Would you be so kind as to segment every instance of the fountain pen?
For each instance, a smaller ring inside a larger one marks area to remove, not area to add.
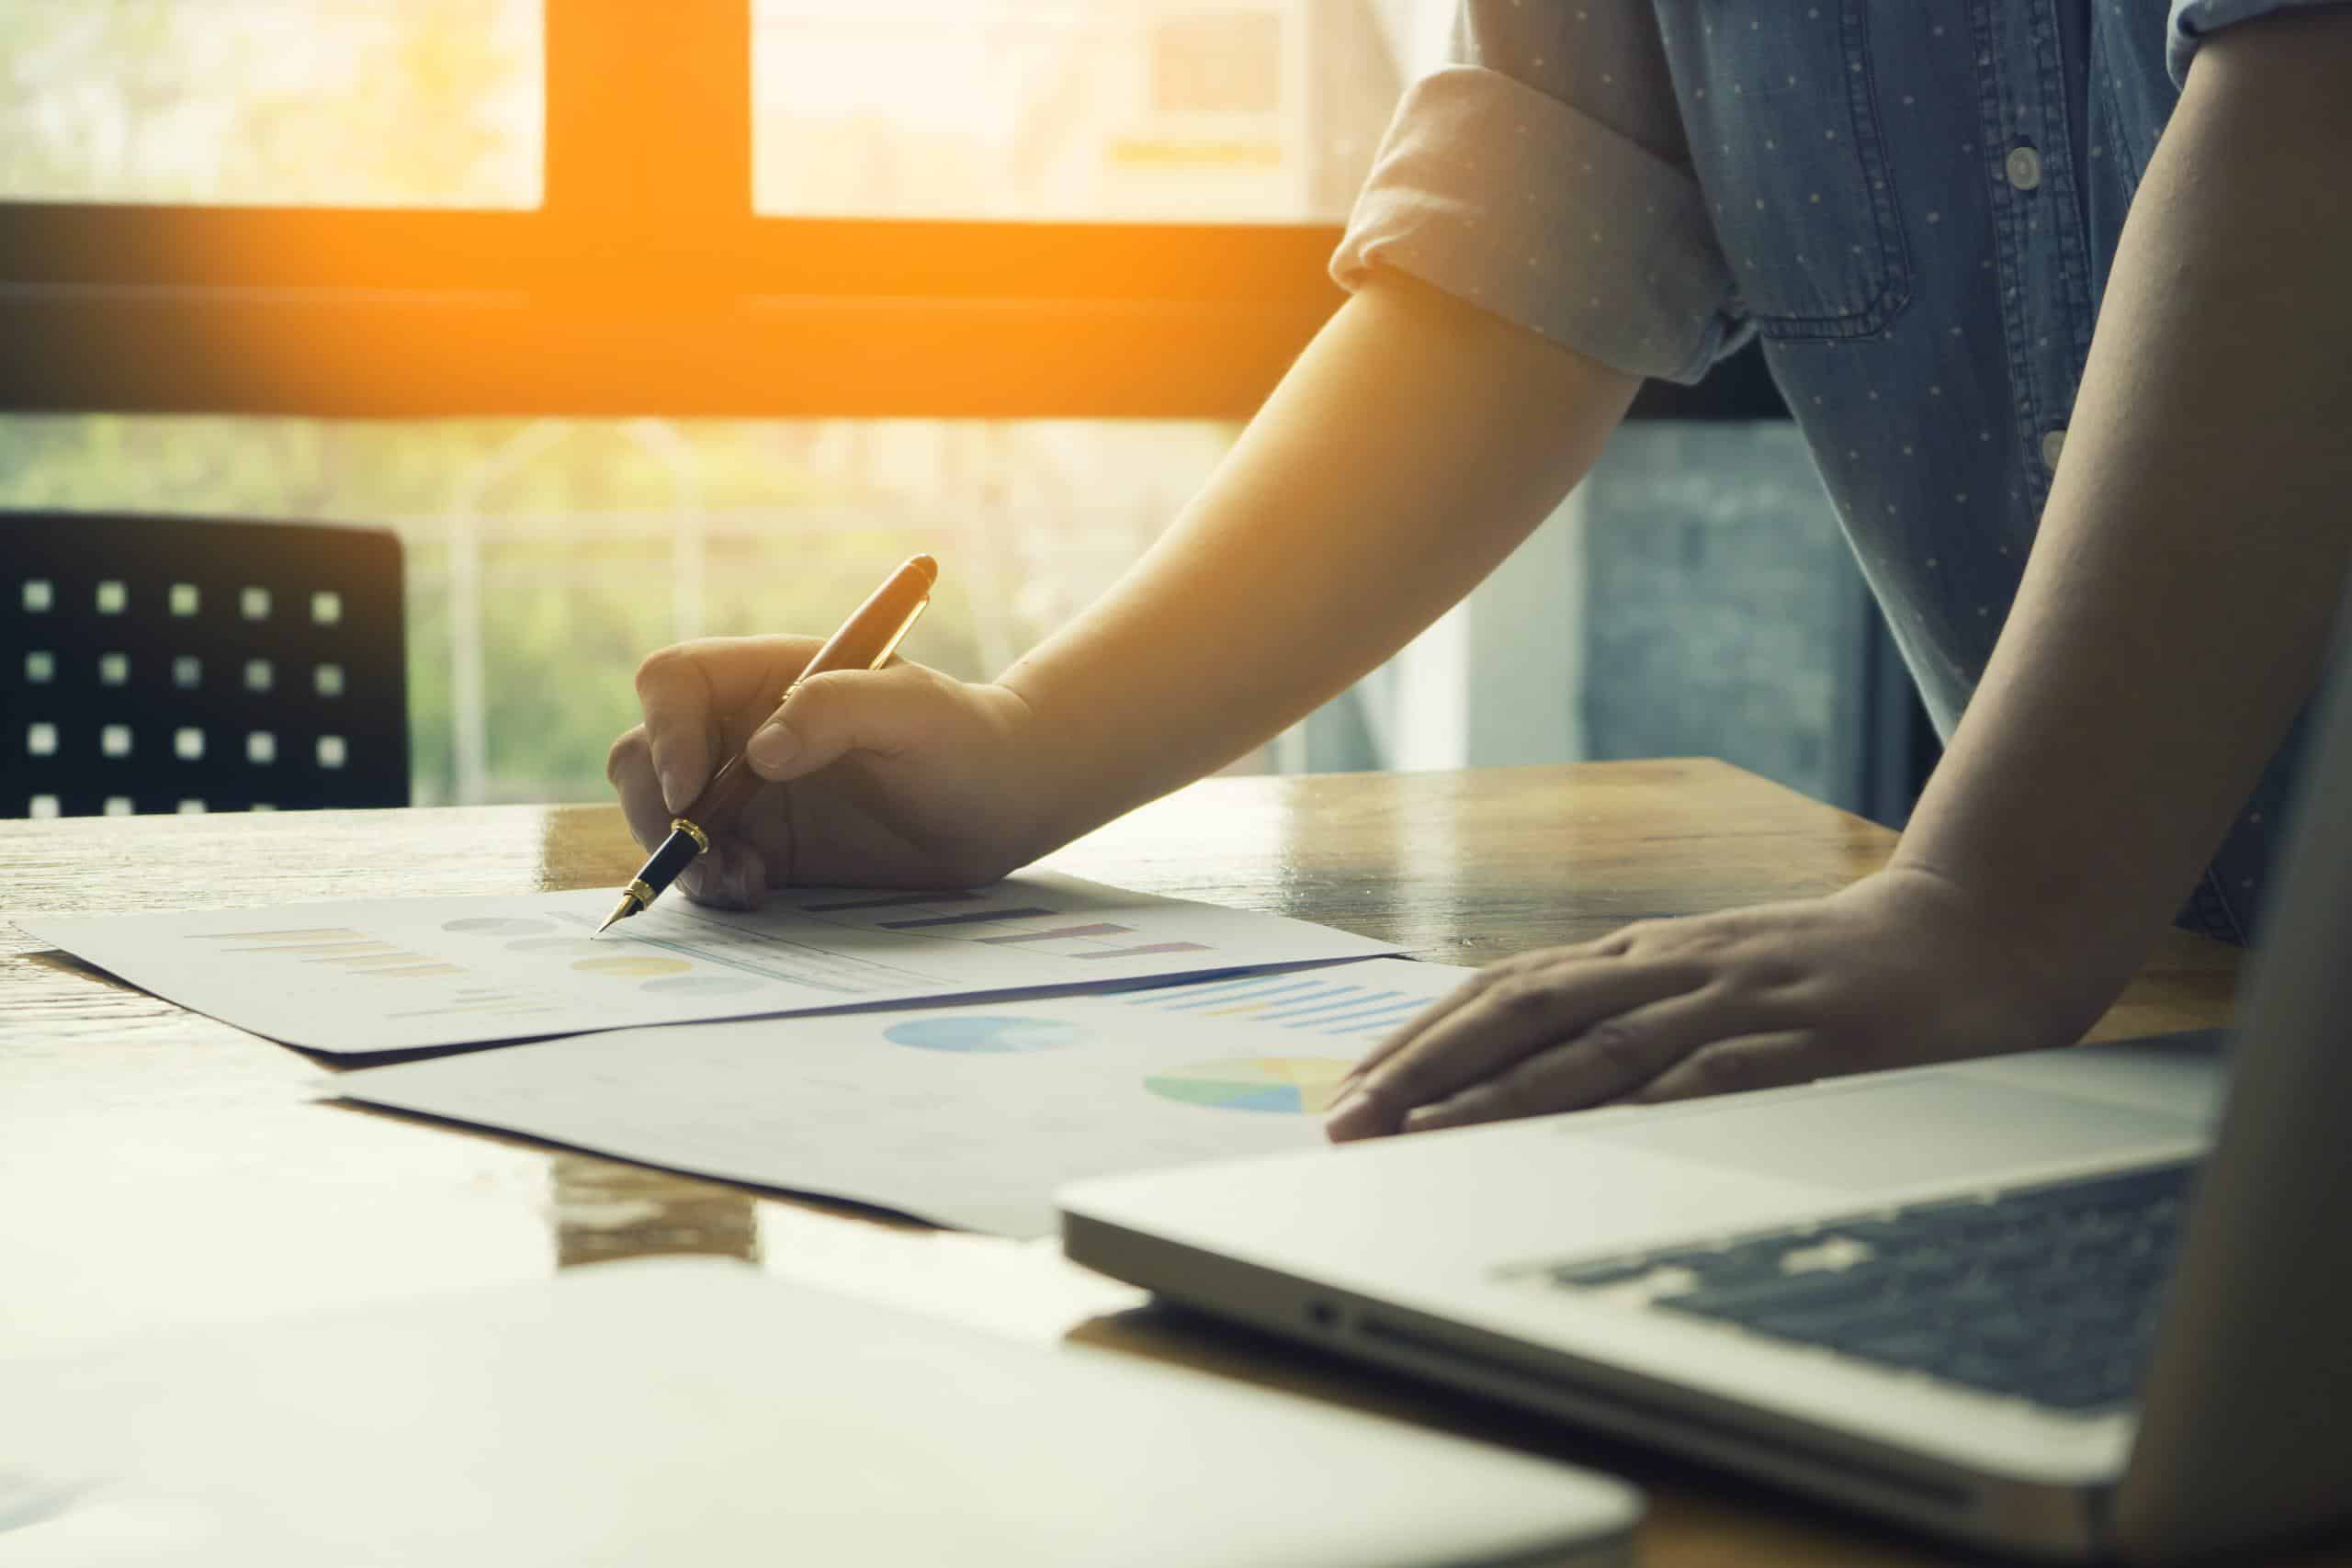
[[[832,671],[876,669],[886,663],[925,607],[938,574],[933,558],[919,554],[909,558],[862,604],[820,649],[777,700],[780,708],[801,681]],[[714,834],[725,831],[763,782],[741,751],[719,769],[697,796],[673,821],[670,833],[638,872],[596,934],[648,908],[694,860],[709,850]]]

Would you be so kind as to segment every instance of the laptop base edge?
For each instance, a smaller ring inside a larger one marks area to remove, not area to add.
[[[1949,1540],[2047,1562],[2093,1562],[2112,1552],[2106,1521],[2112,1488],[2061,1486],[1981,1473],[1924,1457],[1907,1465],[1878,1450],[1848,1449],[1838,1434],[1784,1420],[1767,1424],[1752,1409],[1469,1328],[1065,1209],[1062,1245],[1069,1259],[1209,1316],[1235,1321],[1299,1343],[1739,1473]]]

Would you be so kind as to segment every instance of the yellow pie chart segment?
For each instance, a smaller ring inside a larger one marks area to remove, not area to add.
[[[1329,1106],[1340,1081],[1353,1065],[1347,1059],[1313,1057],[1253,1057],[1208,1061],[1172,1069],[1146,1078],[1147,1090],[1165,1100],[1221,1110],[1277,1113],[1319,1113]]]
[[[571,965],[577,971],[619,977],[641,979],[682,974],[694,967],[690,961],[673,957],[628,954],[583,958]]]

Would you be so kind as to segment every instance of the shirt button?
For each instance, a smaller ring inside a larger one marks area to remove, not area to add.
[[[2032,191],[2041,184],[2042,162],[2038,151],[2030,146],[2020,146],[2011,150],[2005,159],[2005,171],[2011,186],[2020,191]]]
[[[2054,471],[2058,466],[2064,443],[2066,432],[2064,428],[2053,428],[2043,434],[2041,443],[2041,453],[2047,467]]]

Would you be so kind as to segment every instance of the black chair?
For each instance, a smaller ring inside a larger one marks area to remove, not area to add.
[[[409,789],[401,550],[388,529],[74,513],[0,513],[0,817],[406,806]]]

